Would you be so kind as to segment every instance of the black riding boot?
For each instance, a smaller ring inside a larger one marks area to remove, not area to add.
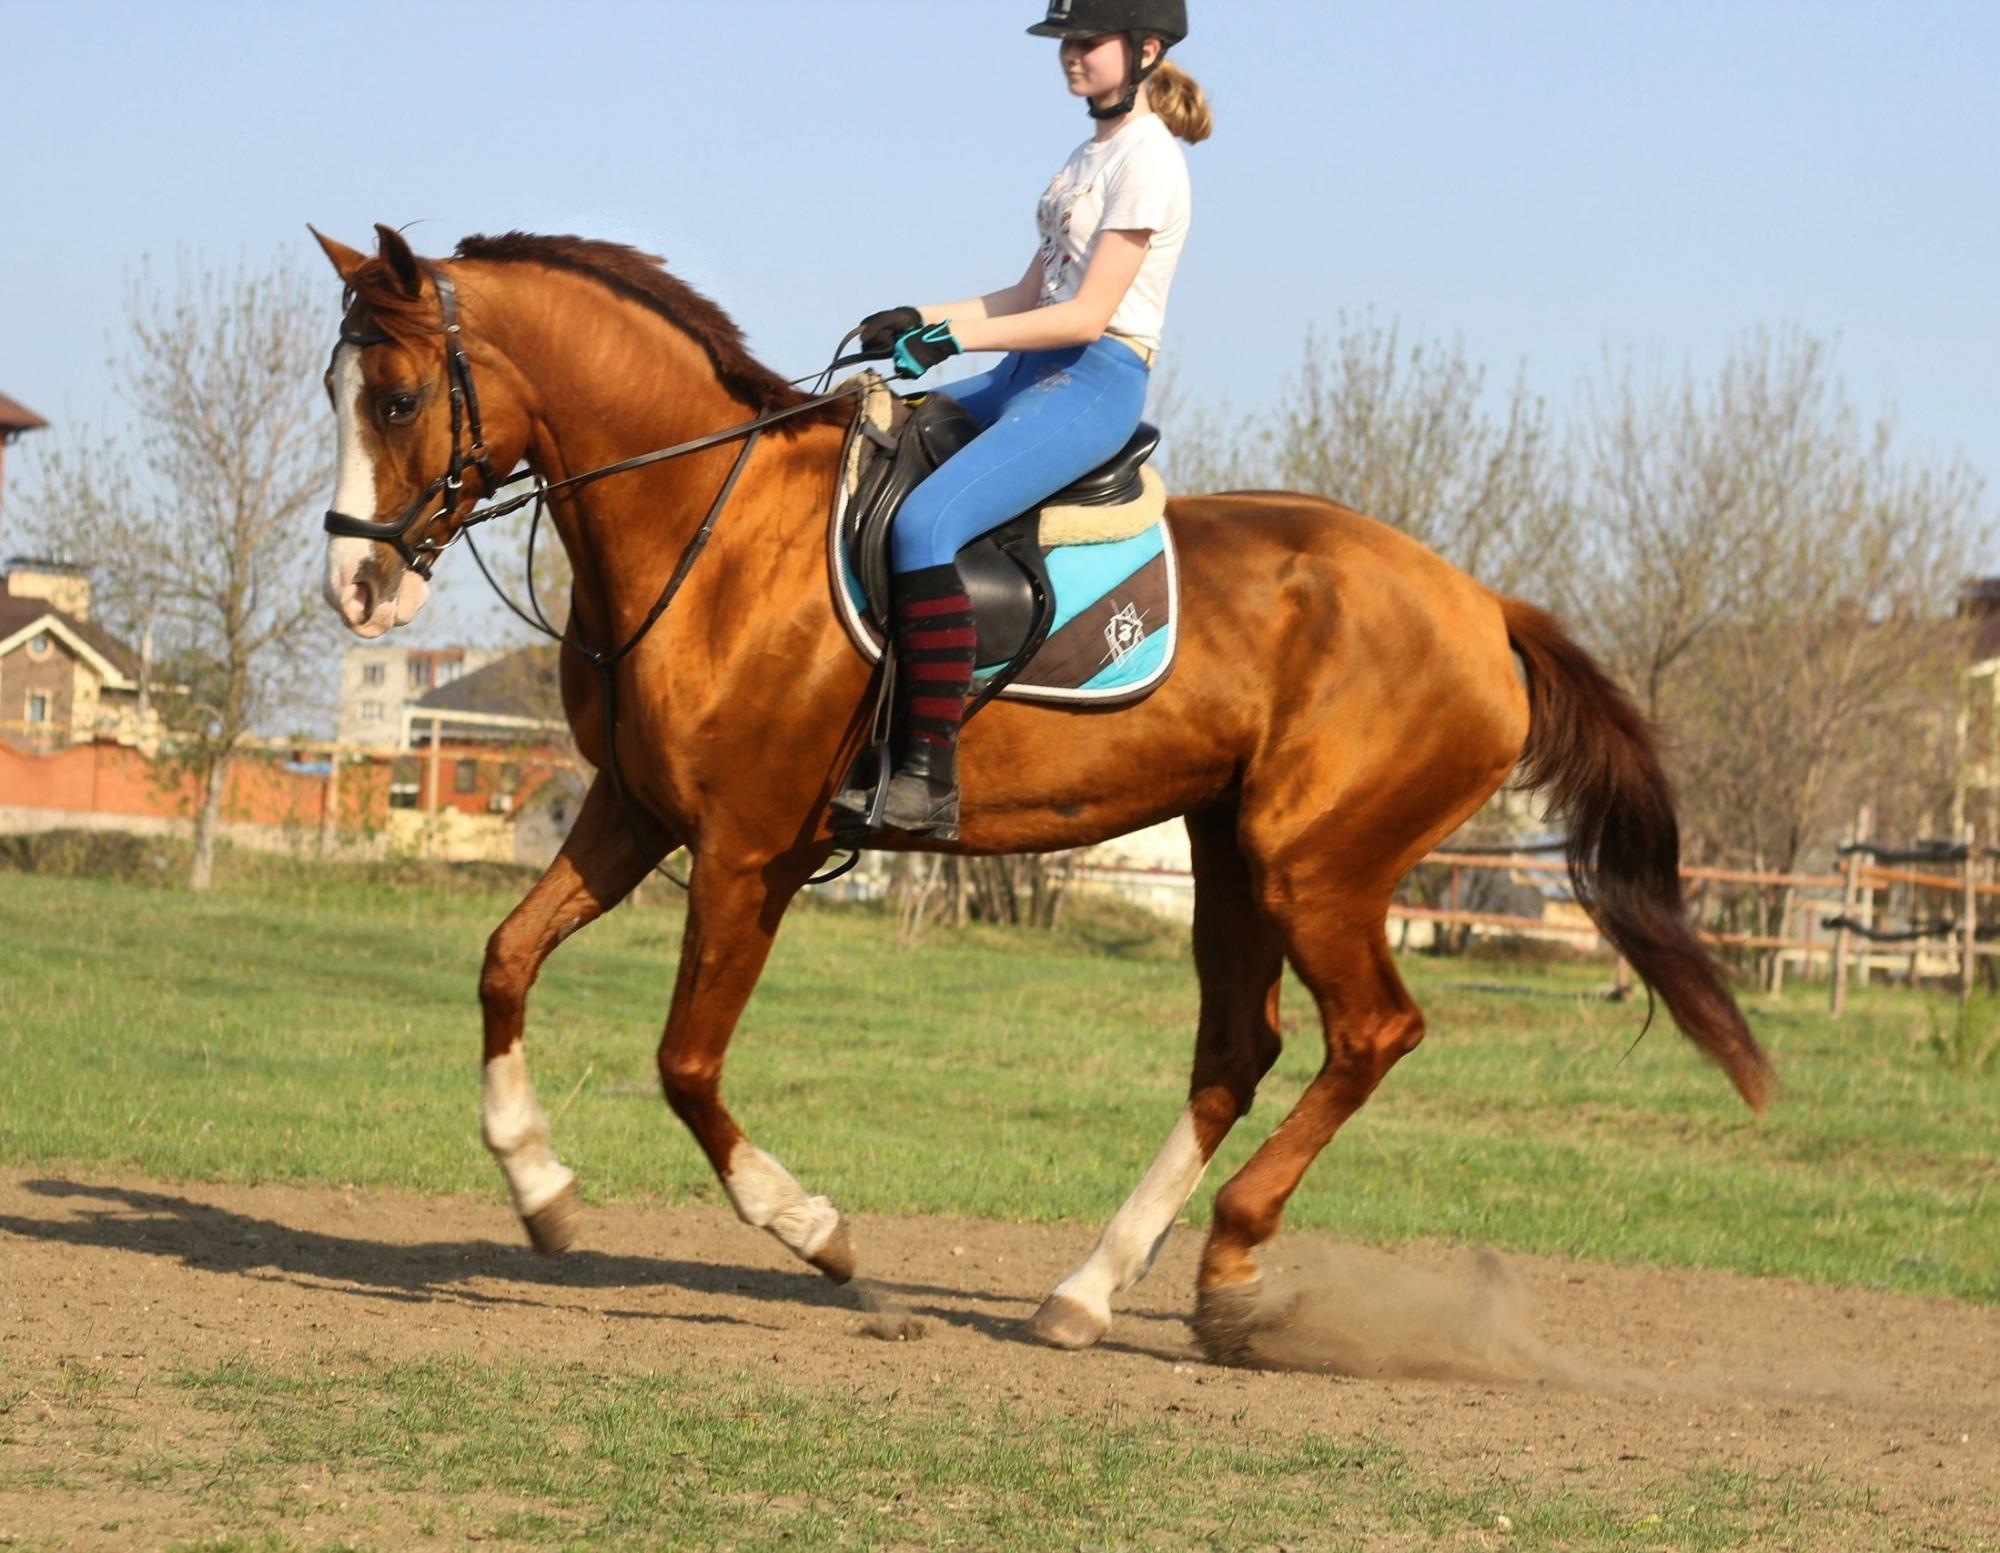
[[[895,639],[898,667],[898,711],[891,779],[885,801],[884,827],[956,840],[958,824],[957,741],[976,657],[976,632],[969,599],[954,565],[946,564],[895,575]],[[836,806],[865,812],[867,795],[849,791],[835,799]]]

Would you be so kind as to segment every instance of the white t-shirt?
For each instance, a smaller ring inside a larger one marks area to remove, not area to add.
[[[1100,231],[1151,229],[1150,245],[1137,274],[1109,323],[1110,329],[1157,350],[1162,335],[1168,291],[1187,235],[1191,209],[1191,186],[1183,149],[1156,113],[1133,117],[1108,140],[1087,140],[1074,151],[1040,197],[1037,220],[1040,235],[1041,287],[1038,306],[1072,300],[1078,293]]]

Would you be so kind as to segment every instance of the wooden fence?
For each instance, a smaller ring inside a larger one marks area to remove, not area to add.
[[[1703,941],[1725,953],[1753,957],[1766,987],[1777,991],[1789,973],[1828,981],[1831,1012],[1841,1014],[1852,978],[1949,982],[1968,997],[1984,958],[1990,975],[2000,944],[2000,892],[1994,869],[2000,853],[1978,847],[1969,829],[1956,845],[1895,850],[1869,844],[1865,810],[1839,856],[1840,871],[1820,874],[1697,866],[1680,869],[1683,889]],[[1436,934],[1463,928],[1468,936],[1514,936],[1600,950],[1608,948],[1567,887],[1567,863],[1549,849],[1526,851],[1441,850],[1420,862],[1389,911],[1391,924],[1425,924]],[[1082,862],[1072,870],[1076,880],[1130,894],[1137,884],[1183,896],[1193,885],[1186,869]],[[1498,875],[1532,892],[1540,914],[1482,906],[1472,881]],[[1981,927],[1982,906],[1993,926]]]
[[[1865,841],[1865,821],[1841,854],[1841,873],[1803,874],[1688,866],[1679,873],[1703,940],[1719,948],[1759,952],[1768,968],[1768,986],[1781,988],[1787,965],[1829,981],[1831,1012],[1842,1013],[1851,977],[1885,975],[1912,985],[1926,979],[1953,979],[1962,998],[1971,995],[1981,957],[2000,957],[2000,944],[1982,941],[1997,930],[1981,927],[1981,904],[2000,900],[2000,884],[1993,880],[1996,852],[1978,847],[1970,827],[1956,846],[1900,850],[1876,847]],[[1390,919],[1587,942],[1602,941],[1565,889],[1549,903],[1570,908],[1576,915],[1536,916],[1463,909],[1464,883],[1470,873],[1498,872],[1535,879],[1567,877],[1567,862],[1544,854],[1451,851],[1432,854],[1417,867],[1447,870],[1444,907],[1396,902]],[[1712,901],[1718,886],[1748,896],[1756,919],[1775,919],[1776,932],[1714,927]]]

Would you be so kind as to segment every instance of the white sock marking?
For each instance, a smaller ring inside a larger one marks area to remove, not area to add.
[[[549,1145],[549,1124],[537,1102],[530,1083],[521,1046],[517,1044],[485,1065],[483,1082],[483,1133],[488,1148],[496,1156],[507,1178],[518,1214],[526,1218],[549,1204],[574,1182],[574,1174],[557,1160]]]
[[[722,1182],[740,1218],[751,1226],[766,1229],[800,1257],[809,1259],[821,1250],[840,1223],[839,1209],[825,1196],[809,1196],[779,1162],[747,1141],[739,1142],[730,1157]]]
[[[1149,1170],[1107,1226],[1087,1260],[1053,1291],[1080,1303],[1109,1321],[1111,1297],[1135,1285],[1150,1269],[1180,1213],[1198,1185],[1208,1165],[1197,1144],[1192,1114],[1185,1109]]]

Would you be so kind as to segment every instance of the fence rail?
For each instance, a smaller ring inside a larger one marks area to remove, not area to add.
[[[1833,1013],[1841,1013],[1852,974],[1956,979],[1961,995],[1969,995],[1980,961],[2000,960],[2000,910],[1986,926],[1980,924],[1980,903],[2000,899],[2000,882],[1992,878],[2000,852],[1975,846],[1970,830],[1950,852],[1869,848],[1865,810],[1837,873],[1800,873],[1693,865],[1678,870],[1704,942],[1714,947],[1762,954],[1769,986],[1780,987],[1787,967],[1830,981]],[[1513,934],[1586,947],[1604,947],[1602,937],[1569,896],[1543,896],[1544,904],[1567,904],[1575,915],[1528,915],[1466,902],[1468,880],[1496,874],[1555,880],[1567,877],[1568,862],[1541,849],[1486,852],[1456,848],[1431,853],[1412,871],[1445,869],[1441,904],[1398,898],[1389,909],[1390,922]],[[1141,876],[1160,883],[1193,884],[1186,869],[1083,863],[1075,877],[1110,882]],[[1957,867],[1953,874],[1902,865],[1919,858]]]

